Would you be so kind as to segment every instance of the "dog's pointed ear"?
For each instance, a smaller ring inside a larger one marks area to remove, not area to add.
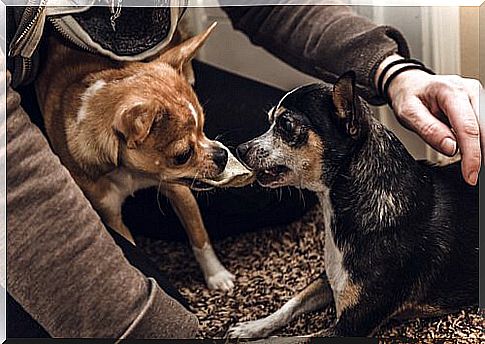
[[[119,114],[116,115],[115,120],[113,124],[113,128],[118,135],[122,136],[126,143],[128,149],[135,149],[146,139],[149,134],[156,117],[162,115],[161,111],[154,102],[140,101],[142,102],[136,102],[128,108],[121,110]]]
[[[362,114],[358,102],[358,97],[355,88],[355,80],[356,76],[353,71],[349,71],[340,76],[334,86],[332,94],[333,103],[335,107],[337,116],[344,126],[347,133],[350,137],[355,138],[359,137],[362,130]]]
[[[159,61],[167,63],[177,70],[182,73],[184,66],[192,60],[197,52],[203,45],[207,40],[213,31],[217,24],[215,21],[210,27],[203,32],[195,36],[190,38],[178,45],[170,49],[164,53],[160,56]]]

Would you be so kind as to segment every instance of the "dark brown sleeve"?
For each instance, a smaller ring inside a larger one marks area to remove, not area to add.
[[[183,338],[195,336],[198,325],[196,317],[164,292],[153,279],[149,279],[127,261],[122,252],[105,229],[96,213],[68,172],[53,153],[39,129],[33,125],[21,107],[19,94],[9,87],[11,77],[8,71],[7,78],[7,290],[18,303],[54,337],[72,338]]]
[[[229,15],[235,29],[240,30],[246,34],[254,44],[261,46],[287,63],[304,72],[328,82],[335,82],[338,76],[349,70],[354,70],[357,75],[357,83],[363,97],[373,104],[383,104],[384,100],[376,96],[373,79],[377,66],[388,56],[396,52],[405,57],[409,57],[408,47],[402,35],[396,29],[386,26],[377,26],[369,20],[353,13],[348,6],[334,5],[319,6],[265,6],[243,7],[224,7],[225,12]]]

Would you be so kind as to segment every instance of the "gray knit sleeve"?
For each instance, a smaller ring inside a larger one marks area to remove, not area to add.
[[[198,324],[195,316],[161,290],[159,286],[130,264],[103,226],[98,216],[68,172],[53,153],[39,129],[33,125],[21,107],[19,94],[9,88],[7,98],[7,290],[18,303],[54,337],[73,338],[118,338],[122,335],[139,338],[183,338],[195,336]],[[6,79],[9,85],[11,77],[9,72]]]
[[[261,46],[284,61],[304,72],[328,82],[335,82],[338,76],[349,70],[355,70],[357,78],[357,85],[362,95],[370,102],[374,104],[383,104],[384,100],[378,97],[375,90],[373,79],[378,65],[387,57],[396,52],[405,57],[409,57],[409,50],[406,42],[399,31],[387,26],[378,26],[367,19],[352,12],[349,7],[337,5],[317,6],[265,6],[243,7],[228,7],[224,9],[232,21],[234,28],[243,31],[254,44]]]

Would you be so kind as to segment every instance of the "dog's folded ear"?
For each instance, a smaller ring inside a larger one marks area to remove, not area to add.
[[[362,128],[364,118],[361,110],[355,88],[355,73],[352,71],[348,71],[339,77],[333,88],[332,97],[337,116],[343,125],[348,135],[355,139],[359,137],[362,131],[363,127]]]
[[[133,149],[143,142],[149,134],[156,116],[161,115],[161,113],[156,104],[152,102],[139,102],[126,109],[123,109],[120,113],[116,115],[113,125],[113,129],[122,136],[125,141],[128,148]]]
[[[203,32],[187,40],[163,53],[156,61],[167,63],[177,70],[182,74],[184,66],[192,60],[197,52],[207,40],[213,31],[217,24],[215,21],[210,27]]]

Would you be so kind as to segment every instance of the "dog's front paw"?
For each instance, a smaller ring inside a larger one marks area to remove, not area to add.
[[[234,285],[235,276],[231,273],[225,269],[223,269],[214,274],[205,278],[209,289],[216,290],[229,291],[233,289]]]
[[[272,330],[270,325],[264,318],[259,320],[251,321],[239,323],[229,328],[226,335],[226,338],[243,338],[247,339],[252,338],[263,338],[267,337],[271,334]]]

